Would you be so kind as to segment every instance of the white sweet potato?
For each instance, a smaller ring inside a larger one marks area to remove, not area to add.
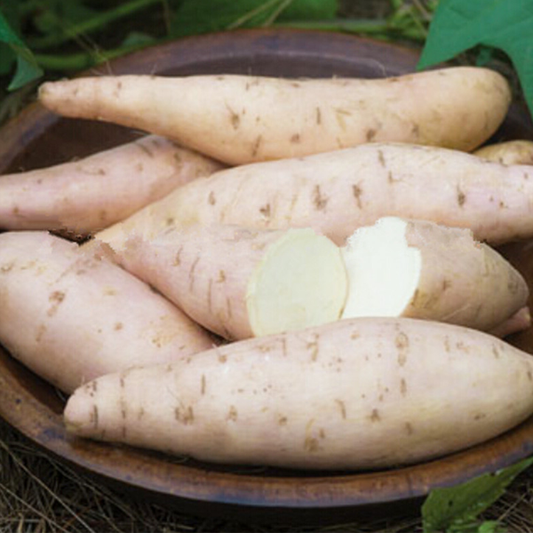
[[[151,240],[144,240],[140,237],[129,239],[124,254],[119,254],[119,260],[126,269],[149,284],[206,328],[229,340],[241,339],[308,327],[339,319],[346,300],[347,288],[347,276],[340,250],[332,241],[310,229],[268,230],[252,230],[231,226],[195,226],[179,231],[164,231]]]
[[[502,338],[515,333],[523,331],[531,327],[532,319],[530,310],[528,306],[524,306],[502,323],[488,332],[491,334]]]
[[[166,139],[153,135],[149,135],[135,141],[104,151],[82,159],[40,169],[0,176],[0,228],[10,230],[66,230],[73,233],[86,234],[100,230],[127,217],[148,204],[161,198],[177,187],[201,176],[206,176],[222,168],[222,164],[202,155],[181,147]]]
[[[514,140],[486,145],[474,151],[473,154],[488,160],[498,162],[507,165],[533,165],[533,141],[527,140]]]
[[[68,400],[64,414],[67,429],[73,434],[190,456],[210,462],[260,464],[311,469],[370,469],[420,462],[469,447],[496,436],[526,419],[533,411],[533,358],[502,340],[482,332],[448,324],[415,319],[363,318],[344,320],[304,330],[232,343],[168,365],[150,366],[104,376],[78,389]]]
[[[81,384],[105,373],[121,370],[133,365],[170,361],[213,347],[213,338],[166,299],[151,290],[147,285],[112,262],[100,250],[81,248],[76,244],[41,231],[19,231],[0,234],[0,341],[11,354],[36,373],[66,392],[71,392]]]
[[[99,233],[98,237],[119,250],[133,229],[149,238],[165,227],[182,228],[192,224],[232,224],[258,228],[310,227],[324,234],[341,246],[358,227],[372,224],[381,217],[394,216],[432,221],[446,226],[471,228],[475,239],[495,244],[533,236],[533,167],[525,165],[500,165],[460,151],[415,145],[370,143],[356,147],[300,158],[251,164],[224,170],[187,184],[138,212],[125,221]]]
[[[375,225],[358,228],[342,249],[348,273],[349,291],[343,314],[344,318],[363,316],[402,316],[448,322],[486,331],[490,331],[500,326],[527,305],[529,290],[525,279],[503,256],[487,245],[474,240],[470,229],[452,228],[425,221],[404,219],[396,217],[383,217]],[[511,324],[522,328],[530,326],[523,312],[504,328],[509,333]]]
[[[344,148],[372,141],[381,142],[390,141],[434,145],[469,151],[476,148],[491,136],[505,118],[511,99],[510,88],[505,78],[493,70],[476,67],[455,67],[381,79],[284,79],[239,75],[212,75],[177,77],[134,75],[89,77],[44,83],[39,90],[40,101],[50,110],[65,116],[108,121],[166,136],[221,161],[234,165],[267,160],[301,156]]]

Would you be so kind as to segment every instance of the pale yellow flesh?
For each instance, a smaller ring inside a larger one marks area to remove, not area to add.
[[[419,282],[422,264],[420,251],[408,245],[405,234],[406,224],[401,218],[387,217],[379,220],[375,225],[360,228],[349,238],[346,246],[341,249],[349,276],[349,294],[343,313],[342,318],[366,316],[400,316],[413,297]]]
[[[290,230],[269,247],[263,259],[256,269],[248,284],[247,303],[251,328],[256,336],[282,332],[322,324],[339,319],[344,306],[347,292],[347,275],[339,248],[331,241],[325,237],[316,235],[312,230]]]

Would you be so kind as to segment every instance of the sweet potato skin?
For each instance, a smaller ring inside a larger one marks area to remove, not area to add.
[[[148,204],[163,197],[177,187],[201,176],[206,176],[223,168],[222,164],[159,136],[148,135],[136,140],[76,161],[72,161],[46,168],[0,176],[0,228],[6,230],[53,230],[85,235],[95,232],[122,220]]]
[[[158,365],[105,376],[78,389],[65,405],[65,423],[70,432],[79,436],[127,443],[214,462],[260,464],[311,469],[367,469],[419,462],[461,449],[500,434],[529,416],[533,409],[533,358],[493,336],[465,328],[423,320],[362,318],[346,320],[287,334],[231,343],[170,365]]]
[[[498,162],[507,165],[533,165],[533,140],[513,140],[487,145],[477,149],[473,153],[479,157],[492,161]]]
[[[34,231],[0,233],[0,341],[13,356],[42,377],[65,392],[70,392],[83,383],[105,373],[144,363],[166,362],[213,347],[213,338],[168,301],[95,249],[82,249],[76,244],[44,232]]]
[[[430,319],[459,324],[489,332],[502,324],[527,305],[529,290],[527,283],[521,274],[502,256],[494,249],[486,244],[475,241],[470,230],[461,228],[447,228],[425,221],[410,221],[407,230],[407,241],[412,246],[417,246],[422,250],[423,274],[414,297],[405,310],[403,316],[412,317],[425,317]],[[526,318],[521,313],[520,318]]]
[[[299,80],[237,75],[218,75],[178,77],[136,76],[97,77],[44,83],[39,92],[40,101],[52,111],[68,116],[110,121],[162,135],[231,165],[306,155],[344,148],[368,142],[407,142],[448,147],[468,151],[482,144],[502,122],[510,103],[510,89],[504,77],[492,70],[476,67],[455,67],[381,79],[313,79]]]
[[[98,234],[98,238],[118,249],[134,228],[148,236],[166,227],[185,227],[192,224],[233,224],[258,228],[310,227],[324,234],[341,246],[358,227],[372,224],[385,215],[432,221],[444,225],[471,229],[475,238],[493,245],[533,236],[533,167],[525,165],[506,166],[455,150],[398,143],[387,144],[370,143],[356,147],[305,157],[251,164],[224,170],[186,185],[137,213],[122,224],[113,226]]]

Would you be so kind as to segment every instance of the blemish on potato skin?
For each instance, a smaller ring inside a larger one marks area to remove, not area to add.
[[[381,419],[380,413],[379,413],[378,409],[376,409],[374,408],[371,413],[371,414],[369,418],[371,422],[379,422]]]
[[[238,412],[235,406],[233,405],[231,405],[228,412],[226,419],[229,421],[233,421],[233,422],[237,421],[238,417]]]
[[[65,300],[66,294],[62,291],[53,291],[49,296],[49,300],[52,304],[50,308],[48,309],[47,314],[49,316],[53,316],[57,311],[60,304]]]
[[[220,283],[222,283],[226,281],[226,274],[224,270],[220,270],[218,276],[217,282]]]
[[[321,109],[318,107],[316,108],[315,117],[315,121],[317,125],[321,125],[322,121]]]
[[[47,329],[45,324],[40,324],[38,328],[35,336],[35,340],[37,343],[41,341],[43,337],[47,330]]]
[[[379,164],[383,167],[385,168],[386,166],[386,162],[383,150],[382,151],[381,149],[377,151],[378,159]]]
[[[395,345],[399,350],[403,350],[407,348],[409,345],[409,339],[407,335],[403,332],[399,332],[396,337],[395,340]]]
[[[174,416],[176,420],[184,425],[191,425],[194,421],[194,414],[192,406],[182,407],[184,406],[177,406],[174,410]]]
[[[367,142],[371,142],[375,137],[377,133],[378,132],[374,129],[371,128],[367,130],[366,135],[365,137]]]
[[[193,291],[195,279],[195,270],[200,260],[200,256],[198,256],[193,262],[191,266],[188,274],[189,284],[189,291]]]
[[[406,364],[407,360],[407,352],[409,345],[409,339],[407,335],[403,332],[399,332],[395,339],[395,345],[398,350],[398,364],[401,368]]]
[[[460,206],[458,207],[463,207],[466,201],[466,196],[464,192],[458,187],[457,188],[457,194],[456,199],[457,197],[457,204]]]
[[[116,84],[115,86],[114,93],[113,93],[115,98],[119,98],[120,97],[120,93],[122,89],[122,83],[119,79]]]
[[[411,423],[410,422],[406,422],[404,426],[406,431],[407,435],[411,435],[414,433],[414,429]]]
[[[230,115],[230,123],[234,130],[237,130],[240,126],[240,118],[239,114],[234,111],[230,106],[226,104],[226,107]]]
[[[94,404],[91,411],[89,415],[89,423],[94,427],[92,428],[97,429],[99,425],[99,418],[98,405]]]
[[[316,452],[320,450],[318,439],[317,439],[313,437],[306,437],[305,441],[304,442],[304,450],[307,452],[312,453]]]
[[[278,418],[278,425],[281,426],[286,426],[288,422],[288,418],[286,416],[282,415],[281,414]]]
[[[400,392],[402,396],[405,396],[407,392],[407,384],[405,379],[403,377],[400,382]]]
[[[226,305],[227,315],[228,319],[232,319],[233,315],[232,301],[230,297],[228,295],[226,298]]]
[[[208,201],[209,205],[210,205],[214,206],[216,203],[216,199],[215,195],[213,191],[210,191],[209,195],[208,196]]]
[[[180,266],[181,264],[181,254],[183,250],[183,247],[180,247],[176,253],[173,264],[175,266]]]
[[[269,203],[265,205],[264,205],[259,208],[259,211],[261,215],[264,219],[269,220],[271,217],[271,204]]]
[[[97,391],[98,387],[98,382],[95,380],[87,384],[86,390],[88,391],[89,397],[94,397]]]
[[[205,395],[206,391],[206,378],[204,374],[202,374],[201,379],[201,384],[200,389],[201,395]]]
[[[151,149],[143,143],[138,143],[135,145],[149,157],[149,158],[153,158],[154,156],[154,155]]]
[[[311,354],[311,361],[316,361],[318,357],[319,352],[319,348],[318,341],[319,337],[316,333],[313,340],[307,342],[306,347],[310,352]]]
[[[290,139],[290,142],[293,144],[297,144],[301,142],[301,138],[300,134],[296,133],[297,134],[292,135]]]
[[[325,210],[328,202],[328,198],[322,194],[320,187],[320,185],[316,185],[313,190],[313,204],[316,210],[321,211]]]
[[[262,141],[262,135],[259,135],[255,140],[252,146],[252,148],[251,152],[252,158],[254,158],[258,155],[259,151]]]
[[[352,184],[352,194],[355,199],[357,205],[359,209],[362,209],[362,200],[361,202],[362,189],[358,184],[354,184],[353,186]]]
[[[444,347],[446,352],[449,353],[451,350],[451,345],[450,340],[448,336],[445,336],[444,341]]]

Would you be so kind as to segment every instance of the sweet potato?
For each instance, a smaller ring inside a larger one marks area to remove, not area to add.
[[[0,228],[10,230],[66,230],[73,233],[86,234],[100,230],[125,218],[146,205],[164,196],[177,187],[200,176],[205,176],[222,168],[221,164],[154,134],[82,159],[46,168],[0,176]]]
[[[371,143],[357,147],[300,158],[251,164],[224,170],[185,185],[135,214],[124,222],[99,233],[98,237],[119,250],[133,227],[148,238],[165,227],[182,228],[194,223],[211,224],[232,224],[260,228],[310,227],[324,234],[341,246],[358,227],[372,224],[382,216],[395,216],[432,221],[446,226],[471,228],[475,239],[495,244],[533,236],[533,167],[525,165],[504,166],[457,150],[396,143],[390,144]]]
[[[309,229],[269,230],[252,230],[231,226],[195,226],[179,231],[164,231],[153,240],[144,240],[140,237],[129,239],[125,252],[118,259],[126,269],[145,281],[174,303],[201,325],[227,339],[240,339],[307,327],[339,319],[344,306],[347,292],[347,280],[344,262],[339,249],[333,242]]]
[[[226,163],[234,165],[267,160],[301,156],[344,148],[371,141],[390,141],[434,145],[470,151],[486,141],[503,121],[510,103],[511,93],[506,79],[495,71],[477,67],[455,67],[381,79],[311,79],[301,80],[239,75],[213,75],[174,77],[135,75],[88,77],[44,83],[39,90],[40,101],[50,110],[65,116],[108,121],[163,135]]]
[[[512,165],[516,164],[523,165],[533,165],[533,141],[527,140],[514,140],[504,142],[496,143],[484,146],[474,151],[473,154],[488,160],[497,162],[508,165]]]
[[[383,217],[375,225],[358,228],[342,249],[347,268],[349,292],[342,317],[373,316],[401,316],[443,321],[488,331],[497,328],[526,306],[529,294],[528,285],[520,273],[499,253],[487,245],[474,240],[470,229],[452,228],[425,221],[403,219],[396,217]],[[522,312],[520,322],[515,319],[510,323],[522,328],[530,326]]]
[[[213,347],[213,338],[173,305],[142,282],[111,261],[95,247],[90,250],[40,230],[0,233],[0,341],[12,355],[36,373],[66,392],[71,392],[81,384],[102,374],[127,368],[132,365],[171,361]]]
[[[491,334],[502,338],[509,335],[523,331],[531,327],[532,319],[530,310],[528,306],[524,306],[502,323],[488,332]]]
[[[259,464],[312,469],[370,469],[419,462],[460,450],[498,435],[526,419],[533,411],[533,357],[499,339],[481,332],[449,324],[405,318],[355,318],[295,332],[235,342],[168,365],[157,365],[106,375],[76,390],[67,402],[64,414],[67,430],[76,435],[154,449],[213,462]]]

